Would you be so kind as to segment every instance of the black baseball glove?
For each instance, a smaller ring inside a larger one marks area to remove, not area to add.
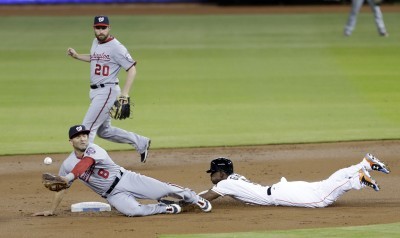
[[[128,96],[124,96],[120,95],[114,103],[109,112],[111,117],[114,119],[122,120],[130,117],[131,112],[131,108],[130,97]]]

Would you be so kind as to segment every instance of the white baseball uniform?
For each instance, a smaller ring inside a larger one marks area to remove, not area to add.
[[[128,216],[144,216],[163,213],[166,212],[166,204],[141,204],[135,199],[147,199],[158,200],[163,197],[171,195],[175,195],[181,198],[186,202],[196,204],[200,197],[193,191],[187,188],[183,188],[177,185],[162,182],[158,180],[127,170],[120,166],[114,163],[106,151],[98,145],[90,143],[87,148],[82,158],[89,157],[95,161],[93,165],[88,168],[85,172],[78,177],[81,181],[95,192],[103,197],[120,212]],[[59,171],[59,176],[67,176],[81,160],[72,152],[62,164]]]
[[[365,186],[360,182],[359,175],[359,170],[363,168],[369,168],[364,161],[361,163],[339,170],[333,174],[327,179],[319,182],[311,182],[297,181],[289,182],[283,177],[281,181],[271,186],[264,186],[250,181],[243,176],[236,174],[231,174],[228,178],[217,183],[211,190],[222,196],[230,196],[236,199],[249,204],[264,205],[307,207],[315,208],[320,207],[325,207],[333,203],[344,193],[352,189],[358,190]]]
[[[90,53],[90,97],[91,103],[83,120],[82,124],[92,132],[89,135],[89,141],[93,144],[96,133],[101,138],[109,140],[113,142],[131,144],[140,154],[146,150],[149,139],[136,133],[127,131],[116,127],[111,126],[111,118],[109,112],[115,101],[121,92],[119,84],[118,74],[121,68],[127,70],[136,65],[136,61],[133,60],[127,49],[116,39],[112,37],[107,42],[99,43],[96,37],[93,41]]]

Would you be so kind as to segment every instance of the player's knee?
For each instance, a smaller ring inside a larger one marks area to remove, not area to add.
[[[104,134],[98,131],[97,134],[97,136],[103,139],[104,139]]]
[[[97,136],[103,139],[107,139],[108,138],[108,134],[109,134],[107,130],[103,129],[99,129],[97,132]]]

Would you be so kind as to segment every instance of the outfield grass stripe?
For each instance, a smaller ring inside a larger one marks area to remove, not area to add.
[[[183,237],[188,238],[201,238],[205,237],[212,238],[278,238],[314,238],[318,237],[333,238],[341,237],[352,238],[374,238],[379,237],[392,238],[396,238],[400,236],[400,223],[394,223],[392,224],[375,225],[332,228],[305,229],[291,230],[248,232],[229,233],[205,234],[195,234],[173,235],[162,235],[158,237],[163,238],[179,238]]]

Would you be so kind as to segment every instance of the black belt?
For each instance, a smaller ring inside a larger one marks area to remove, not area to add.
[[[120,83],[116,82],[114,83],[107,83],[101,84],[95,85],[97,84],[90,85],[91,90],[92,89],[103,88],[107,85],[117,85]]]
[[[107,191],[102,197],[105,198],[111,193],[120,180],[120,177],[116,177],[114,181],[110,187]],[[122,178],[123,173],[124,172],[120,171],[120,175]]]
[[[272,186],[270,186],[267,190],[267,195],[271,196],[270,195],[272,194],[271,191]]]

